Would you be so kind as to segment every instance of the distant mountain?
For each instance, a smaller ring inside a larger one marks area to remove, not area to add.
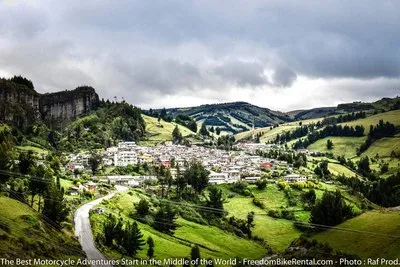
[[[339,104],[337,107],[321,107],[305,110],[298,110],[292,111],[285,113],[289,116],[294,120],[300,120],[318,118],[338,114],[354,112],[360,111],[383,112],[398,109],[400,109],[400,97],[393,98],[383,98],[377,101],[369,103],[370,102],[356,102]]]
[[[337,112],[337,107],[322,107],[318,108],[315,108],[307,110],[302,110],[292,111],[285,113],[287,114],[295,120],[300,120],[317,118],[326,116],[334,114]]]
[[[242,132],[251,129],[254,122],[254,127],[265,127],[275,125],[286,122],[292,121],[289,115],[278,111],[273,111],[267,108],[260,107],[244,102],[230,102],[232,103],[210,104],[185,108],[172,108],[166,110],[167,114],[173,117],[180,115],[187,115],[199,122],[204,122],[208,128],[212,126],[219,127],[223,132],[235,133]]]

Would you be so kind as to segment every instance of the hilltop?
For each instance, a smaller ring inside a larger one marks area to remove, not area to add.
[[[250,129],[254,126],[255,128],[270,126],[290,121],[292,120],[288,115],[278,111],[273,111],[267,108],[260,107],[244,102],[230,102],[232,103],[210,104],[185,108],[176,108],[166,109],[167,113],[173,117],[182,114],[190,116],[199,123],[204,123],[209,127],[213,126],[220,128],[222,132],[230,133],[232,134],[245,131]]]

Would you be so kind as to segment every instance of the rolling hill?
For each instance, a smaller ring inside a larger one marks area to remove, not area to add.
[[[166,109],[168,114],[174,117],[180,114],[184,114],[190,116],[199,122],[203,122],[208,126],[220,127],[222,132],[233,133],[243,132],[252,128],[254,123],[255,128],[276,125],[293,120],[288,115],[281,112],[275,111],[265,108],[260,107],[244,102],[231,102],[233,103],[214,104],[197,106],[195,107]]]
[[[83,258],[85,255],[78,242],[68,233],[56,230],[40,219],[38,214],[27,206],[16,200],[2,196],[0,198],[0,229],[0,257],[12,259],[18,258],[29,259],[39,258],[44,259],[74,259]]]
[[[370,211],[347,221],[339,225],[333,229],[327,230],[316,235],[313,237],[318,241],[327,243],[332,247],[337,250],[345,251],[350,254],[355,254],[364,259],[377,257],[381,258],[394,259],[400,257],[400,242],[398,242],[400,235],[400,212],[392,211]]]
[[[157,118],[152,117],[142,114],[142,116],[146,124],[146,131],[145,136],[140,143],[142,145],[156,145],[164,141],[172,141],[172,133],[176,125],[177,125],[181,133],[184,137],[193,134],[193,135],[197,134],[187,128],[181,125],[177,124],[173,122],[166,122],[161,120],[159,124]]]

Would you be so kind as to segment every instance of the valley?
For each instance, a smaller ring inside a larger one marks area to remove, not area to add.
[[[348,257],[362,259],[380,257],[399,258],[399,211],[395,207],[400,206],[400,111],[395,109],[398,98],[380,100],[376,102],[341,104],[333,108],[314,109],[285,113],[258,107],[242,102],[207,105],[189,108],[143,110],[124,101],[99,100],[96,91],[70,91],[54,95],[64,104],[62,109],[52,109],[48,99],[36,102],[41,96],[24,85],[5,79],[0,85],[1,95],[10,102],[1,110],[0,139],[0,204],[5,208],[0,211],[0,256],[54,259],[59,257],[77,259],[91,258],[85,246],[81,247],[73,232],[79,230],[74,223],[75,212],[81,207],[88,207],[90,223],[97,255],[105,259],[189,259],[199,257],[206,259],[259,259],[291,256],[323,258]],[[34,97],[14,97],[8,92],[20,87]],[[111,194],[111,198],[86,206],[82,205]],[[37,114],[27,119],[22,118],[33,108]],[[120,185],[127,187],[125,192],[115,192]],[[24,255],[26,248],[31,253]]]

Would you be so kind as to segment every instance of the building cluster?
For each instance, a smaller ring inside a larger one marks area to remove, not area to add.
[[[233,183],[239,180],[244,180],[251,183],[261,179],[266,170],[275,168],[278,166],[284,166],[290,169],[286,162],[273,159],[267,159],[256,155],[256,151],[270,148],[269,145],[261,144],[241,144],[237,145],[236,150],[229,151],[206,147],[193,145],[189,147],[181,145],[174,145],[172,144],[149,147],[140,146],[132,142],[120,142],[118,146],[110,147],[101,154],[104,166],[124,166],[140,164],[152,164],[169,168],[173,177],[175,176],[177,166],[183,172],[190,161],[195,160],[201,162],[206,169],[210,171],[209,180],[211,184]],[[107,176],[107,181],[113,183],[136,185],[146,180],[151,180],[155,177],[147,176],[149,177],[135,176],[130,177],[124,176]],[[70,162],[69,166],[70,170],[87,168],[90,155],[86,153],[68,155]],[[288,182],[292,182],[297,179],[288,177]],[[298,180],[304,180],[303,175]]]

